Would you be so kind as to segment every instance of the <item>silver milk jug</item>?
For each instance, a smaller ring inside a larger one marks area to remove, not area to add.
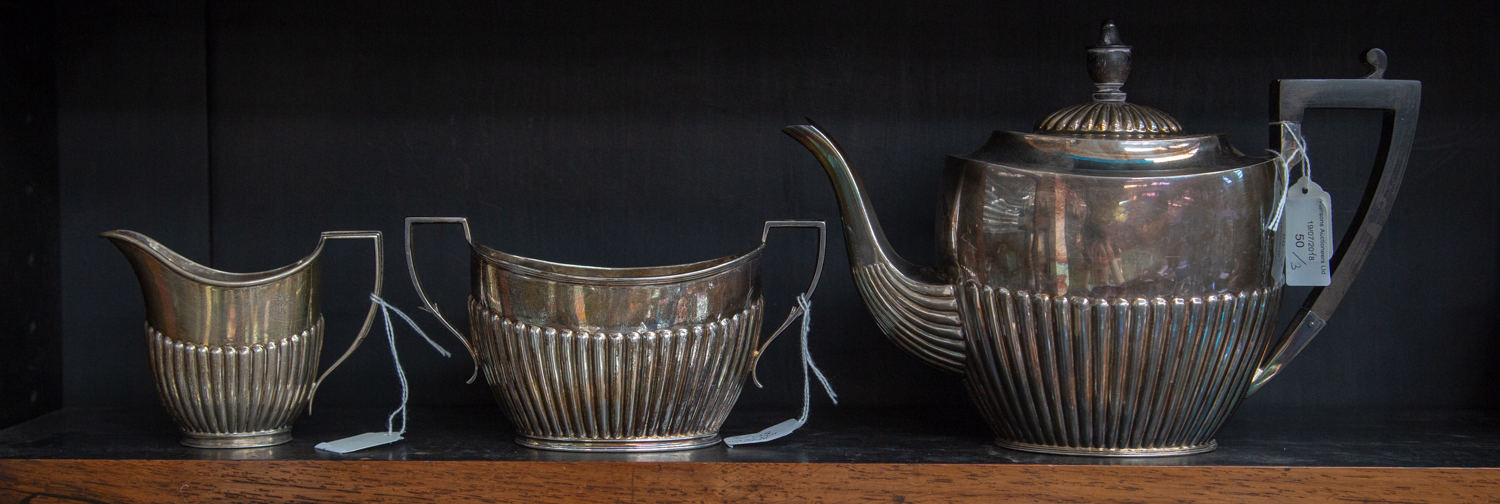
[[[158,397],[182,433],[181,444],[201,448],[245,448],[277,445],[291,441],[291,425],[303,407],[309,405],[319,384],[361,344],[373,324],[378,305],[373,302],[362,327],[347,351],[319,377],[317,373],[323,337],[319,256],[327,239],[372,239],[375,244],[376,273],[373,293],[378,296],[383,283],[383,241],[380,231],[324,231],[313,253],[288,266],[256,273],[230,273],[198,265],[139,232],[116,230],[100,234],[114,243],[127,258],[138,277],[146,307],[145,330]]]
[[[1176,120],[1161,111],[1127,102],[1121,88],[1130,70],[1130,47],[1122,44],[1113,23],[1104,24],[1100,43],[1088,51],[1088,71],[1098,89],[1091,102],[1065,108],[1039,121],[1033,133],[996,131],[977,152],[947,157],[938,225],[939,266],[917,267],[900,259],[888,244],[862,185],[833,141],[813,125],[784,129],[816,155],[831,179],[839,202],[853,275],[862,298],[889,339],[920,360],[961,377],[1002,447],[1043,453],[1103,456],[1154,456],[1198,453],[1215,449],[1215,435],[1242,400],[1275,376],[1322,328],[1360,268],[1390,210],[1411,148],[1420,97],[1420,82],[1382,79],[1386,55],[1376,48],[1365,55],[1374,72],[1360,80],[1279,80],[1273,87],[1273,146],[1288,153],[1300,140],[1296,134],[1307,108],[1358,108],[1386,110],[1383,148],[1355,227],[1333,257],[1331,286],[1314,289],[1286,334],[1275,335],[1282,281],[1275,222],[1286,191],[1286,162],[1241,154],[1222,135],[1185,134]]]

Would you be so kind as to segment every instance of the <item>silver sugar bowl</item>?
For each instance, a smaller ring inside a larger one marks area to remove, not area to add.
[[[561,264],[515,256],[472,242],[466,217],[408,217],[406,223],[408,268],[425,307],[468,346],[472,356],[517,430],[516,443],[533,448],[564,451],[647,452],[702,448],[720,443],[719,428],[734,405],[762,350],[789,324],[759,344],[763,305],[760,293],[759,265],[768,232],[777,227],[810,227],[819,230],[818,263],[807,296],[815,289],[822,269],[824,223],[820,221],[767,221],[759,246],[738,254],[689,264],[636,268],[607,268]],[[470,337],[458,332],[426,297],[412,260],[412,226],[435,223],[462,224],[471,252]]]

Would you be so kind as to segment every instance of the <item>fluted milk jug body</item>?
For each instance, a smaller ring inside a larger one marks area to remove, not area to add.
[[[158,397],[182,433],[181,444],[199,448],[243,448],[278,445],[291,441],[291,425],[311,400],[323,378],[360,345],[372,324],[375,311],[373,303],[359,334],[340,360],[319,376],[318,371],[324,324],[321,310],[320,255],[326,239],[367,238],[375,240],[377,264],[374,294],[379,295],[382,280],[380,232],[376,231],[325,231],[311,254],[287,266],[257,273],[232,273],[209,268],[185,258],[145,235],[125,229],[102,233],[118,247],[136,271],[146,309],[145,330]]]

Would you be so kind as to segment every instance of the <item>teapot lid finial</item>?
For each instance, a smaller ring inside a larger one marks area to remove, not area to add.
[[[1109,101],[1124,102],[1127,95],[1120,90],[1124,83],[1129,77],[1131,61],[1131,47],[1122,43],[1116,26],[1112,20],[1106,20],[1101,28],[1099,43],[1088,48],[1088,70],[1091,78],[1097,87],[1097,91],[1093,95],[1094,101]]]
[[[1087,62],[1089,74],[1096,87],[1092,102],[1072,106],[1056,111],[1037,123],[1036,132],[1055,134],[1087,134],[1159,136],[1181,134],[1181,126],[1174,118],[1156,109],[1126,102],[1126,93],[1120,90],[1131,73],[1131,47],[1122,43],[1117,26],[1109,19],[1101,25],[1099,43],[1088,48]]]

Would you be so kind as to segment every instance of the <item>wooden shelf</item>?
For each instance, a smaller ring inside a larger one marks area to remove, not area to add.
[[[299,421],[294,442],[278,447],[242,450],[200,450],[177,446],[174,428],[159,411],[65,409],[0,432],[0,502],[49,502],[49,498],[104,502],[251,501],[281,499],[306,502],[519,501],[560,502],[653,502],[1018,500],[1086,502],[1168,500],[1280,502],[1340,499],[1413,502],[1480,502],[1500,499],[1500,414],[1479,412],[1414,412],[1273,410],[1237,415],[1219,436],[1220,450],[1204,455],[1147,459],[1104,459],[1034,455],[994,447],[974,412],[961,409],[931,412],[852,411],[827,408],[816,411],[809,425],[788,439],[763,445],[652,454],[576,454],[528,450],[509,442],[509,428],[495,408],[415,410],[406,442],[338,456],[312,449],[315,443],[382,427],[383,411],[327,409]],[[784,418],[789,412],[747,412],[734,415],[723,429],[728,433],[749,432]]]

